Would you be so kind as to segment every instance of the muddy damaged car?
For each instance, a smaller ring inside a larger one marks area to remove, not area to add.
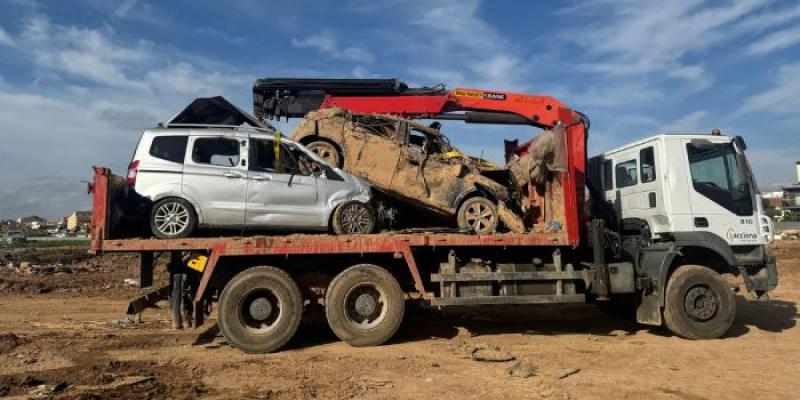
[[[462,230],[483,234],[495,232],[502,222],[509,229],[518,230],[522,223],[519,219],[518,200],[515,192],[517,187],[509,170],[495,168],[488,162],[466,156],[451,145],[448,139],[438,131],[437,124],[426,126],[410,120],[385,115],[353,113],[336,107],[309,112],[292,133],[292,139],[303,144],[328,162],[367,180],[390,198],[399,200],[404,203],[445,217]]]

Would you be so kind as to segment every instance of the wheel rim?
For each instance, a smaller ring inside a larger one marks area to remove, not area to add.
[[[696,321],[704,322],[713,318],[716,314],[718,307],[718,302],[717,297],[709,287],[704,285],[699,285],[693,287],[687,291],[684,300],[684,310],[689,317]]]
[[[345,297],[345,316],[350,323],[362,329],[368,329],[373,328],[381,324],[385,318],[388,308],[385,302],[386,297],[381,289],[370,283],[365,283],[354,287],[349,291]]]
[[[275,329],[281,319],[283,307],[279,298],[270,289],[256,289],[242,297],[238,307],[238,311],[240,321],[245,328],[255,334],[265,334]]]
[[[484,232],[494,225],[495,217],[494,213],[488,205],[480,202],[475,203],[471,204],[467,207],[465,215],[467,224],[476,232]]]
[[[344,232],[349,234],[358,233],[365,233],[370,229],[371,219],[367,207],[361,204],[354,203],[344,206],[341,212],[341,219],[340,224]]]
[[[181,202],[166,202],[158,207],[155,214],[155,225],[159,232],[168,235],[176,235],[186,230],[189,224],[190,216],[190,212]]]
[[[319,141],[311,143],[308,147],[311,151],[324,160],[335,166],[338,166],[339,156],[337,151],[331,144],[326,142]]]

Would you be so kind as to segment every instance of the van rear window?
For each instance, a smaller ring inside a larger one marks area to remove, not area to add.
[[[157,158],[178,163],[183,163],[184,161],[187,143],[187,136],[160,136],[153,139],[150,150],[150,155]]]

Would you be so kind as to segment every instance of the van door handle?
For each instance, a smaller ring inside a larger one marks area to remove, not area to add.
[[[227,172],[223,174],[223,175],[228,178],[240,178],[243,176],[237,173],[235,173]]]
[[[271,179],[271,177],[267,175],[257,175],[252,177],[252,179],[256,181],[270,181]]]

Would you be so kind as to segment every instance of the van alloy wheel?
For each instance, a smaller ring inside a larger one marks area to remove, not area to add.
[[[362,204],[358,203],[352,203],[345,206],[342,211],[342,219],[341,224],[344,232],[349,234],[360,233],[364,233],[369,231],[372,224],[372,219],[370,215],[370,211]]]
[[[157,237],[161,239],[172,239],[189,237],[194,232],[197,227],[198,219],[194,208],[191,203],[183,199],[174,197],[163,199],[155,203],[152,208],[150,213],[149,220],[151,232]]]
[[[182,203],[175,201],[173,202],[167,202],[162,204],[157,208],[154,219],[155,225],[159,232],[169,236],[176,236],[186,230],[190,222],[190,211]]]
[[[343,203],[336,208],[332,217],[331,223],[334,233],[339,235],[362,234],[368,234],[373,232],[376,228],[377,221],[375,211],[369,204],[354,200]]]

